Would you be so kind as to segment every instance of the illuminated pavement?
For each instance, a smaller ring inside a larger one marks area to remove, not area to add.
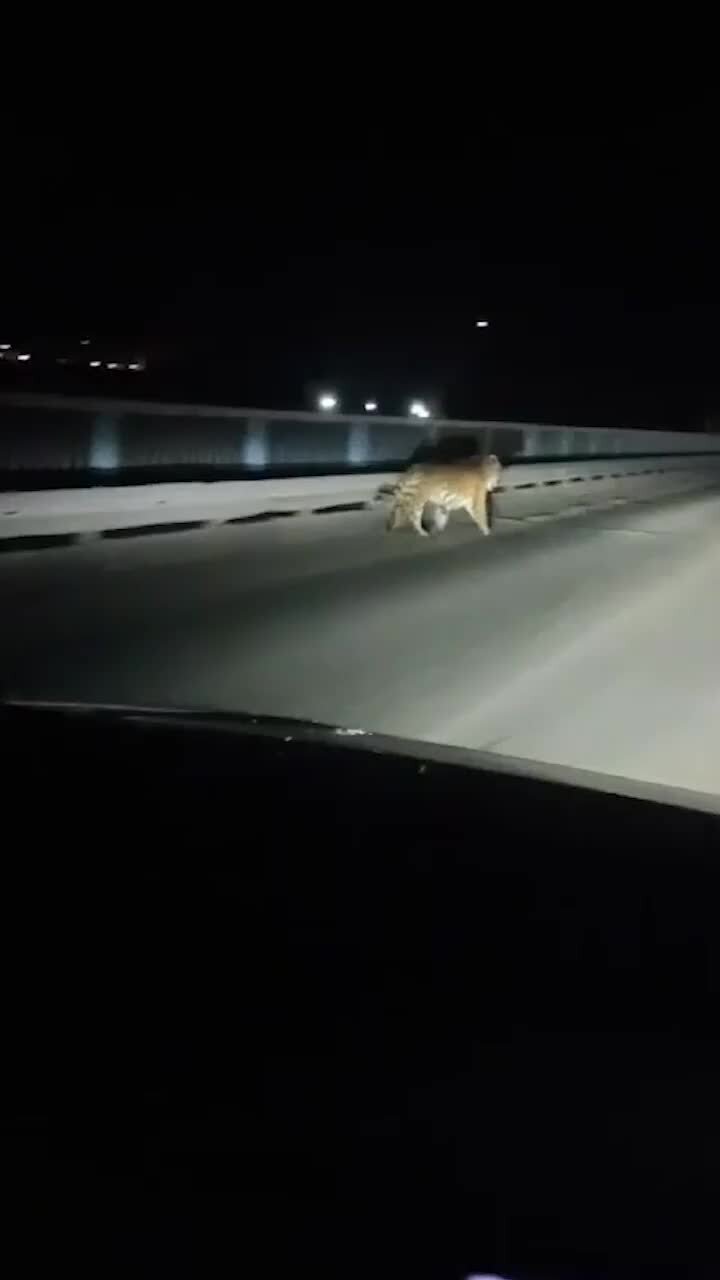
[[[541,521],[499,521],[494,537],[483,540],[469,524],[459,522],[435,540],[383,534],[383,511],[295,517],[266,523],[90,544],[76,548],[0,556],[0,678],[7,692],[20,696],[231,708],[297,716],[456,744],[720,793],[720,496],[706,494]]]

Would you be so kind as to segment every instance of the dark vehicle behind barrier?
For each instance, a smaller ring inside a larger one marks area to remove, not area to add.
[[[13,704],[0,708],[5,838],[4,1104],[9,1136],[3,1150],[26,1260],[48,1243],[78,1274],[310,1276],[631,1276],[644,1265],[663,1275],[712,1275],[720,1263],[717,1214],[720,1167],[718,833],[715,798],[675,793],[328,727],[223,714]]]

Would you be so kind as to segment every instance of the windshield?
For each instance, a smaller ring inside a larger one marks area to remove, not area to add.
[[[289,219],[287,205],[218,196],[171,212],[131,193],[133,244],[121,238],[129,210],[109,203],[75,243],[71,283],[67,243],[21,190],[7,213],[18,236],[41,236],[45,255],[9,271],[0,344],[0,682],[6,697],[210,709],[294,717],[712,793],[720,791],[720,730],[714,674],[720,635],[717,583],[720,460],[714,338],[718,314],[711,266],[690,282],[673,260],[691,226],[696,252],[705,245],[688,196],[654,197],[668,154],[689,165],[696,122],[690,110],[643,124],[643,176],[633,171],[637,134],[619,122],[612,137],[615,166],[600,192],[595,177],[606,143],[593,126],[488,122],[483,131],[483,171],[492,178],[483,207],[432,188],[415,200],[407,237],[398,242],[395,219],[410,208],[381,148],[378,173],[401,202],[349,207],[346,227],[309,174],[298,178],[298,217]],[[526,165],[509,166],[509,147],[546,178],[544,201],[526,218]],[[645,209],[655,233],[639,250],[630,230]],[[630,223],[610,217],[621,195]]]
[[[486,71],[496,47],[473,41],[473,71],[442,92],[446,59],[401,53],[387,78],[376,74],[386,34],[363,13],[301,56],[276,10],[270,41],[229,40],[233,69],[205,60],[227,103],[205,94],[200,53],[152,60],[180,70],[179,88],[133,118],[137,56],[112,81],[106,44],[73,75],[34,112],[45,79],[25,57],[17,117],[3,116],[0,225],[0,725],[4,730],[3,1039],[3,1148],[24,1257],[37,1240],[91,1259],[98,1280],[121,1258],[121,1275],[419,1280],[575,1280],[705,1274],[693,1265],[718,1254],[718,813],[720,809],[720,267],[716,112],[695,107],[665,68],[661,101],[624,116],[607,66],[590,116],[563,85],[556,117],[548,108],[552,76],[534,92],[514,57],[494,93]],[[25,703],[153,709],[157,715],[37,712]],[[356,71],[348,55],[367,25],[376,45]],[[143,53],[146,28],[112,16]]]
[[[6,492],[3,500],[1,669],[5,692],[14,697],[230,710],[304,718],[710,792],[719,790],[720,724],[709,679],[720,632],[714,584],[717,568],[718,466],[709,441],[699,456],[637,459],[616,455],[594,461],[541,461],[516,453],[503,468],[501,491],[484,499],[494,508],[488,536],[465,509],[447,512],[447,528],[434,530],[432,501],[422,511],[421,533],[408,526],[386,531],[398,500],[374,500],[378,474],[177,483]],[[475,463],[439,470],[440,498],[450,507],[452,487],[474,482]],[[299,448],[316,423],[279,421]],[[331,421],[320,426],[328,441],[348,435],[345,423]],[[384,425],[379,422],[370,436],[382,449]],[[431,463],[417,483],[435,483]]]

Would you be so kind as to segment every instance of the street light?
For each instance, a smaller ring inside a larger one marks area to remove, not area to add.
[[[416,400],[410,403],[409,410],[410,415],[422,419],[426,419],[430,417],[430,411],[426,405],[421,400]]]
[[[338,404],[338,400],[336,395],[330,392],[326,392],[319,395],[317,403],[321,411],[331,411],[337,408]]]
[[[378,408],[378,403],[373,400],[366,400],[364,406],[365,412],[376,412]]]
[[[475,323],[475,328],[485,328],[489,327],[489,321],[486,319],[478,319]]]

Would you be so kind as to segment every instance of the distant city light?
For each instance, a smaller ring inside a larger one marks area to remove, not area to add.
[[[137,362],[133,362],[128,365],[128,369],[132,371],[141,371],[143,367],[142,363]]]
[[[475,327],[480,328],[484,328],[489,327],[489,321],[486,319],[478,319],[475,323]]]
[[[0,345],[0,351],[7,351],[11,350],[11,344],[3,343],[1,344]]]
[[[20,362],[26,362],[31,360],[31,354],[23,352],[24,353],[18,353],[17,360]]]
[[[365,411],[370,412],[376,412],[378,408],[378,403],[374,400],[367,400],[364,405]]]
[[[80,341],[80,345],[81,345],[85,346],[90,345],[90,340],[89,338],[85,338],[81,340]]]
[[[120,365],[116,362],[108,362],[105,367],[109,370],[116,370],[120,368]]]
[[[317,402],[320,409],[324,411],[331,411],[338,407],[338,398],[332,393],[327,392],[320,395]]]
[[[430,417],[430,411],[426,405],[421,401],[417,400],[412,402],[409,407],[409,411],[410,415],[422,419],[426,419]]]
[[[96,359],[89,361],[89,366],[92,368],[97,368],[101,367],[101,361]]]

